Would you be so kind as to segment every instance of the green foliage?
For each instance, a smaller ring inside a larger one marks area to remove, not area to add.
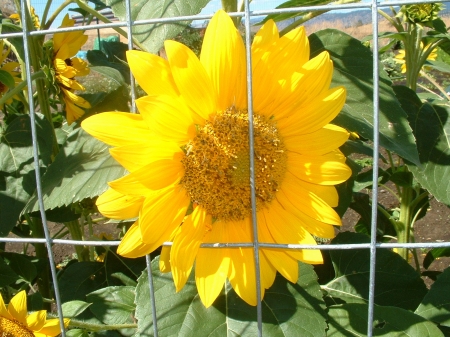
[[[206,0],[194,0],[190,1],[178,0],[169,1],[157,0],[152,1],[142,0],[131,0],[131,20],[135,21],[140,20],[147,20],[155,18],[167,18],[175,16],[185,16],[198,14],[201,10],[210,1]],[[157,54],[162,47],[165,40],[173,38],[186,28],[190,21],[178,21],[171,23],[165,23],[138,25],[133,26],[133,36],[145,47],[146,51]],[[111,7],[115,15],[122,21],[126,21],[125,0],[107,0],[106,4]]]
[[[237,336],[252,336],[257,334],[256,313],[256,308],[248,305],[238,297],[228,283],[211,308],[205,309],[198,296],[193,275],[192,275],[183,289],[179,293],[175,292],[171,274],[163,274],[159,272],[159,258],[152,260],[152,269],[157,312],[156,312],[159,336],[222,336],[231,334]],[[274,337],[283,336],[283,337],[304,335],[319,336],[324,334],[326,327],[326,314],[317,278],[311,266],[299,263],[299,279],[296,284],[292,284],[278,274],[273,286],[267,290],[263,302],[263,334]],[[151,307],[148,302],[150,297],[147,272],[145,271],[138,280],[138,285],[136,289],[136,315],[140,336],[153,336],[153,327]]]

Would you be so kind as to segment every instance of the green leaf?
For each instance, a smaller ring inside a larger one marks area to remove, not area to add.
[[[386,249],[378,249],[376,256],[375,295],[375,304],[389,306],[394,306],[408,310],[415,310],[427,292],[426,286],[418,273],[404,260],[398,254]],[[330,254],[335,270],[335,279],[321,288],[327,292],[329,296],[339,298],[349,303],[366,303],[368,299],[369,282],[370,254],[369,249],[353,249],[351,250],[332,250]],[[335,244],[370,243],[369,237],[362,234],[347,232],[342,232],[330,243]]]
[[[415,313],[429,320],[444,326],[450,327],[450,292],[448,291],[450,288],[450,268],[446,268],[443,273],[439,275],[436,281],[432,285],[429,291],[417,309]]]
[[[329,53],[334,65],[333,86],[343,85],[347,91],[347,101],[342,111],[332,122],[351,131],[355,131],[365,138],[372,140],[374,132],[373,123],[373,75],[372,54],[370,50],[362,45],[360,41],[338,30],[326,29],[310,35],[311,57],[315,56],[326,49]],[[414,137],[410,126],[407,121],[405,113],[399,103],[391,86],[391,81],[385,72],[381,70],[379,86],[379,117],[380,145],[414,163],[420,165]]]
[[[427,103],[423,104],[413,91],[405,87],[398,86],[394,88],[404,108],[408,115],[408,119],[417,140],[417,143],[421,165],[417,166],[409,163],[408,167],[422,187],[428,190],[440,202],[450,205],[450,180],[442,178],[450,176],[450,107],[446,105],[431,105]]]
[[[428,67],[432,68],[438,71],[446,73],[450,73],[450,65],[444,62],[438,61],[433,61],[427,60],[424,65]]]
[[[373,336],[398,337],[439,337],[444,336],[440,330],[432,323],[426,320],[420,316],[403,309],[395,307],[390,307],[374,306],[374,322]],[[328,337],[355,336],[367,336],[368,312],[368,306],[365,304],[352,303],[335,306],[331,306],[328,313],[329,317],[329,330],[327,334]]]
[[[428,269],[432,262],[436,259],[440,257],[450,257],[450,249],[449,247],[446,247],[442,248],[435,248],[430,250],[426,255],[423,261],[423,268]]]
[[[19,277],[13,270],[13,269],[6,264],[1,258],[0,261],[0,287],[4,287],[16,281]]]
[[[2,22],[0,25],[0,31],[2,34],[15,33],[22,33],[22,29],[18,26],[11,23],[6,22]],[[21,37],[15,37],[13,38],[7,38],[7,39],[16,49],[21,59],[24,60],[24,49],[23,38]]]
[[[14,78],[13,77],[10,73],[4,70],[0,69],[0,83],[1,83],[5,85],[9,88],[14,88],[15,84]]]
[[[176,294],[171,275],[159,273],[159,261],[157,257],[152,263],[157,312],[157,327],[160,336],[257,336],[256,308],[248,305],[239,298],[228,283],[211,308],[205,308],[198,297],[194,279],[192,274],[185,287]],[[304,264],[299,264],[299,281],[293,285],[278,274],[273,286],[267,290],[262,304],[263,312],[263,335],[273,337],[284,336],[324,336],[326,328],[324,306],[320,289],[312,266]],[[151,308],[149,304],[149,289],[147,271],[138,279],[138,285],[136,289],[136,316],[138,320],[138,329],[142,336],[153,336],[153,328]]]
[[[133,313],[135,309],[134,298],[135,300],[135,288],[127,286],[117,286],[113,287],[109,287],[97,290],[87,295],[87,301],[93,304],[90,307],[91,312],[101,321],[106,324],[114,325],[115,324],[120,324],[133,323]]]
[[[290,0],[283,3],[276,7],[278,9],[298,7],[306,6],[325,5],[334,1],[332,0]],[[271,19],[277,22],[304,15],[310,12],[308,11],[302,11],[298,12],[284,13],[272,14],[268,15],[261,23],[262,24],[266,22]]]
[[[168,18],[178,16],[187,16],[197,14],[208,4],[209,0],[174,0],[170,1],[160,0],[131,0],[131,21],[142,20],[146,20],[160,18]],[[191,21],[178,21],[173,23],[163,23],[139,25],[133,25],[133,36],[145,47],[146,51],[153,53],[157,53],[162,47],[165,40],[170,39],[178,35]],[[124,0],[107,0],[106,4],[111,7],[115,15],[122,21],[126,21],[126,8]]]
[[[111,67],[105,66],[93,66],[95,67],[90,67],[91,70],[101,74],[108,79],[114,82],[114,83],[117,87],[115,88],[117,88],[125,84],[125,80],[120,71]]]
[[[71,329],[67,331],[66,334],[67,337],[90,337],[90,336],[87,331],[80,329]]]
[[[16,224],[23,208],[34,192],[36,187],[31,130],[31,124],[29,115],[17,115],[6,125],[6,129],[0,131],[0,228],[0,237],[5,237]],[[52,145],[49,135],[51,134],[51,126],[43,116],[36,113],[36,124],[37,138],[41,168],[41,173],[50,162]]]
[[[45,174],[42,181],[42,190],[44,203],[46,210],[64,206],[88,198],[92,198],[97,196],[104,192],[108,187],[107,182],[120,178],[124,175],[125,170],[110,156],[107,145],[97,140],[79,128],[73,131],[68,137],[66,142]],[[37,211],[38,207],[37,198],[35,194],[25,208],[25,212]]]
[[[33,258],[25,255],[16,253],[8,252],[4,252],[0,254],[0,255],[11,269],[21,278],[27,282],[31,283],[37,275],[37,270],[36,265],[32,262]]]
[[[83,301],[78,300],[74,300],[74,301],[67,302],[62,304],[62,308],[64,317],[68,318],[72,318],[77,316],[86,310],[92,303],[88,303]]]

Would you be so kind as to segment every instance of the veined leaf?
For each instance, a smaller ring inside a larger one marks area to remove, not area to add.
[[[375,296],[375,304],[389,306],[394,306],[409,310],[415,310],[427,292],[426,286],[418,273],[403,259],[397,254],[387,249],[378,249],[376,257]],[[335,279],[334,279],[322,287],[332,298],[337,297],[349,303],[364,303],[368,302],[369,285],[370,253],[369,249],[354,249],[350,250],[333,250],[329,252],[335,269]],[[330,243],[335,244],[370,243],[369,237],[362,234],[347,232],[342,232]]]
[[[80,128],[68,135],[67,140],[44,176],[42,182],[43,199],[46,210],[67,205],[88,198],[92,198],[97,196],[104,192],[108,187],[107,182],[118,178],[124,175],[125,170],[109,155],[108,146],[92,137]],[[24,212],[32,212],[38,209],[37,197],[34,195],[26,206]]]
[[[342,111],[332,122],[351,131],[355,131],[364,137],[373,140],[374,133],[373,120],[373,64],[371,51],[362,45],[360,41],[338,30],[326,29],[309,36],[311,48],[311,58],[325,50],[329,52],[334,65],[334,70],[332,86],[343,85],[347,91],[347,101]],[[405,113],[401,107],[391,86],[392,84],[387,74],[381,70],[379,80],[379,127],[380,145],[413,163],[420,165],[415,139]]]
[[[131,21],[167,18],[178,16],[186,16],[198,14],[201,10],[210,0],[174,0],[170,1],[160,0],[131,0]],[[177,22],[171,23],[162,23],[138,25],[133,25],[133,36],[145,47],[147,52],[156,53],[161,49],[165,40],[173,38],[181,32],[189,23],[189,21]],[[106,0],[106,4],[111,7],[115,15],[122,21],[126,21],[126,8],[124,0]]]
[[[431,322],[407,310],[395,307],[386,307],[374,305],[374,325],[373,336],[398,337],[444,337],[443,333]],[[328,337],[355,336],[367,336],[368,312],[368,306],[365,304],[360,304],[353,303],[329,307],[329,330],[327,334]]]
[[[450,292],[447,290],[450,289],[450,268],[447,268],[443,273],[439,275],[436,281],[434,282],[429,291],[417,309],[415,313],[431,321],[445,326],[450,327]]]
[[[171,274],[163,274],[159,272],[159,258],[152,260],[153,281],[156,299],[158,336],[217,336],[257,336],[256,308],[248,305],[238,297],[228,283],[211,308],[205,309],[198,296],[193,275],[181,291],[176,294]],[[262,304],[263,310],[263,335],[272,337],[303,336],[324,336],[326,327],[324,305],[316,275],[311,265],[299,264],[299,279],[296,284],[292,284],[278,274],[273,286],[267,290]],[[136,290],[136,314],[140,336],[153,336],[153,326],[147,273],[145,270],[138,282]]]

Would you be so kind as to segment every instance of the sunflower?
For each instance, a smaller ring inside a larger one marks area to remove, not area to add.
[[[13,70],[19,67],[19,63],[15,62],[5,62],[10,52],[10,48],[4,48],[4,44],[3,40],[0,40],[0,70],[5,71],[13,77],[15,85],[19,84],[22,81],[20,77],[20,72],[15,71]],[[8,86],[0,81],[0,98],[9,90]],[[11,104],[13,100],[11,98],[6,101],[7,104]],[[16,95],[15,98],[19,99]]]
[[[253,248],[200,248],[201,243],[252,243],[250,187],[249,124],[247,101],[245,48],[241,37],[229,16],[223,11],[217,11],[205,32],[200,59],[186,46],[173,40],[164,42],[168,60],[143,52],[129,50],[127,57],[130,67],[138,82],[148,95],[136,101],[140,114],[109,112],[90,117],[81,124],[88,133],[112,146],[111,155],[131,173],[108,184],[112,187],[98,198],[97,206],[105,216],[116,219],[139,217],[127,232],[118,248],[118,253],[127,257],[138,257],[150,253],[167,241],[173,241],[172,247],[164,246],[160,258],[161,271],[172,271],[176,290],[182,290],[195,263],[195,278],[200,298],[206,307],[210,306],[221,292],[227,278],[239,297],[252,305],[257,305],[256,282]],[[316,245],[314,237],[331,238],[335,235],[334,225],[341,225],[341,219],[332,207],[338,204],[338,196],[334,186],[348,179],[351,173],[339,148],[348,138],[348,131],[328,123],[339,113],[345,102],[346,92],[343,87],[330,88],[333,66],[328,53],[324,52],[309,60],[309,44],[303,26],[280,38],[274,21],[268,21],[255,36],[252,46],[254,155],[258,236],[260,242]],[[323,262],[320,250],[289,250],[260,248],[261,294],[272,285],[277,271],[291,282],[296,282],[298,277],[298,261],[317,264]]]
[[[2,297],[0,293],[0,336],[5,337],[51,337],[59,335],[61,332],[59,321],[59,319],[46,320],[46,311],[42,310],[28,314],[27,309],[26,300],[27,300],[25,291],[23,290],[16,294],[11,300],[7,307],[5,305]],[[67,327],[69,323],[69,319],[64,319],[64,325]]]
[[[39,29],[40,27],[40,23],[39,16],[37,15],[33,6],[30,6],[30,10],[31,18],[33,25],[36,29]],[[19,14],[18,13],[14,13],[9,16],[9,18],[21,24],[21,18]]]
[[[86,62],[80,58],[74,57],[81,47],[86,42],[88,38],[83,31],[73,31],[75,32],[58,33],[54,34],[53,41],[53,51],[54,49],[53,65],[56,73],[55,76],[61,91],[65,105],[67,121],[69,125],[74,121],[81,117],[85,112],[82,108],[87,109],[91,107],[87,101],[73,92],[78,91],[83,91],[86,89],[73,77],[80,76],[85,76],[89,74],[90,70]],[[75,20],[69,18],[67,13],[63,20],[62,25],[58,28],[74,27]]]
[[[401,64],[401,73],[406,73],[406,67],[405,54],[406,54],[404,49],[400,49],[395,57],[395,61],[400,64]],[[430,52],[430,53],[427,58],[427,60],[435,61],[437,58],[437,47]],[[420,44],[420,48],[422,52],[423,53],[427,51],[431,45],[427,45],[425,48],[422,42]],[[422,69],[427,69],[427,67],[423,65]]]

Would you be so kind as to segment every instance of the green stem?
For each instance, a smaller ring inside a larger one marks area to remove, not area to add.
[[[236,12],[238,11],[238,7],[237,0],[221,0],[222,8],[225,12],[229,13],[232,12]],[[232,17],[232,19],[234,23],[235,26],[238,27],[240,22],[240,17]]]
[[[41,29],[43,25],[44,27],[51,5],[53,1],[51,0],[47,0],[46,3],[43,14],[41,18]]]
[[[64,225],[68,228],[71,238],[74,240],[82,241],[83,237],[79,222],[76,220],[74,220],[69,222],[65,222]],[[79,261],[89,261],[89,253],[88,249],[84,246],[76,245],[74,247]]]
[[[56,18],[65,8],[66,7],[72,3],[76,2],[73,0],[66,0],[55,10],[49,19],[45,24],[43,22],[41,26],[42,26],[43,30],[48,29],[52,24]]]
[[[27,86],[27,81],[22,81],[24,82],[19,83],[16,87],[7,92],[4,96],[0,98],[0,105],[3,105],[10,98],[19,93]],[[33,81],[38,79],[45,78],[45,73],[41,70],[37,72],[33,74],[32,73],[31,80]]]
[[[411,213],[411,205],[413,194],[413,189],[407,185],[402,188],[400,210],[400,214],[399,219],[396,226],[398,242],[401,243],[408,243],[410,238]],[[408,248],[398,248],[399,255],[403,257],[408,262]]]
[[[52,298],[50,287],[49,266],[46,262],[45,265],[38,275],[37,282],[38,287],[40,292],[43,297],[48,299]],[[32,218],[27,214],[24,215],[32,230],[32,234],[33,238],[45,238],[42,220],[39,218]],[[48,252],[44,243],[34,243],[36,258],[42,259],[42,261],[48,261]],[[50,304],[46,303],[44,308],[49,311],[51,308]]]
[[[137,328],[137,324],[122,324],[108,325],[104,324],[104,325],[88,323],[86,322],[73,319],[71,319],[69,325],[69,327],[74,328],[78,328],[85,329],[91,332],[96,332],[110,330],[121,330],[119,329]]]
[[[89,13],[90,13],[96,17],[101,21],[105,23],[112,23],[111,21],[102,15],[94,9],[79,0],[75,0],[75,1],[80,8],[87,11]],[[122,29],[118,27],[110,27],[113,29],[117,32],[123,36],[128,39],[128,34]],[[140,43],[136,40],[134,36],[133,36],[132,40],[135,45],[142,50],[146,51],[146,50],[145,46]]]
[[[382,10],[378,10],[378,13],[383,16],[386,20],[388,20],[391,25],[399,32],[403,31],[403,27],[400,23],[400,26],[397,21],[389,15],[383,11]]]

